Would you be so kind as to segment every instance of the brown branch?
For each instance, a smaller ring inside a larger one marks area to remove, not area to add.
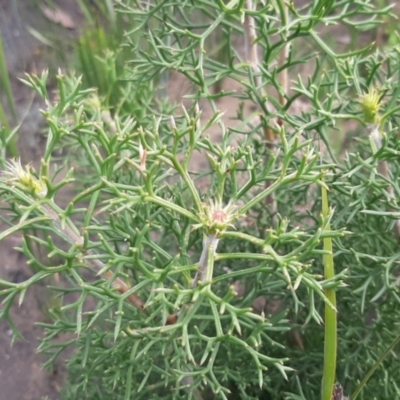
[[[252,15],[245,13],[245,20],[246,55],[249,63],[254,73],[254,81],[261,98],[267,98],[267,94],[263,85],[260,67],[259,66],[258,50],[255,20]],[[261,104],[256,104],[260,112],[260,121],[263,128],[266,145],[267,153],[265,162],[267,163],[271,153],[273,150],[276,139],[276,134],[267,125]],[[272,219],[272,223],[275,227],[277,224],[277,205],[274,193],[271,193],[266,199]],[[256,10],[253,4],[253,0],[246,0],[246,8],[251,11]],[[267,111],[270,115],[269,105],[265,100],[263,106]],[[265,182],[265,188],[269,187],[271,183],[268,181]]]

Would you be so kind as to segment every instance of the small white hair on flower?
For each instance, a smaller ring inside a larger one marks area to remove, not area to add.
[[[224,206],[221,201],[212,201],[212,200],[208,203],[203,203],[202,209],[199,214],[200,219],[201,223],[194,226],[194,229],[203,228],[210,234],[215,234],[219,235],[225,231],[230,227],[234,227],[233,223],[239,218],[239,214],[237,212],[237,207],[230,202]]]
[[[3,176],[9,184],[14,185],[19,185],[23,189],[33,193],[37,196],[41,198],[45,197],[47,193],[47,188],[45,184],[42,180],[38,180],[32,173],[29,165],[24,168],[21,163],[21,161],[18,157],[18,159],[14,159],[6,161],[6,169],[2,173]]]

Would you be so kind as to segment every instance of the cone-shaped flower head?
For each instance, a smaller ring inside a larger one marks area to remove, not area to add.
[[[378,90],[373,88],[366,93],[360,96],[359,100],[364,116],[364,121],[368,124],[375,124],[379,125],[380,121],[380,117],[379,112],[381,108],[383,103],[381,100],[381,96]]]

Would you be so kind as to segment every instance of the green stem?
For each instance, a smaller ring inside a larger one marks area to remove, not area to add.
[[[196,205],[198,210],[202,209],[201,208],[201,200],[198,192],[193,181],[188,173],[188,171],[184,169],[175,156],[169,154],[169,156],[175,168],[181,176],[187,185],[188,188]]]
[[[322,389],[322,400],[331,400],[333,388],[335,381],[336,366],[337,346],[337,323],[336,300],[335,288],[325,288],[325,294],[331,305],[325,303],[325,335],[324,358],[324,363]],[[334,268],[332,238],[328,237],[323,240],[325,250],[330,252],[323,257],[325,279],[333,279],[335,275]],[[329,208],[328,197],[326,188],[322,185],[322,213],[325,218],[328,218],[329,212]],[[329,223],[325,229],[330,230],[330,225]]]
[[[281,177],[265,189],[255,196],[244,205],[238,211],[239,214],[244,214],[251,209],[265,198],[282,186],[295,180],[296,178],[297,172],[291,174],[284,177]],[[242,196],[239,192],[238,197]]]
[[[155,204],[157,204],[163,207],[182,215],[186,217],[192,221],[198,222],[198,220],[196,216],[192,213],[184,208],[174,203],[155,195],[149,195],[144,198],[145,203],[146,202],[151,202]]]
[[[381,356],[368,372],[365,376],[361,382],[357,387],[353,393],[352,397],[351,395],[351,400],[355,400],[358,395],[361,391],[362,389],[369,379],[387,356],[388,356],[393,349],[400,341],[400,335],[393,340],[393,341],[387,349]]]

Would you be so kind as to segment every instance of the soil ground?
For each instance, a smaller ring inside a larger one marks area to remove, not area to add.
[[[39,111],[42,106],[41,102],[32,96],[32,91],[16,79],[23,76],[25,71],[32,72],[41,70],[50,64],[52,68],[62,67],[63,62],[55,52],[49,52],[44,45],[29,33],[30,28],[40,31],[44,28],[45,32],[64,30],[71,38],[78,32],[64,29],[59,25],[50,23],[40,10],[38,1],[0,0],[0,27],[17,110],[18,118],[23,120],[20,132],[20,141],[19,145],[23,162],[39,160],[43,141],[40,133],[43,121]],[[43,329],[34,323],[45,321],[44,305],[46,301],[46,288],[38,287],[28,291],[21,307],[15,302],[11,310],[14,321],[24,339],[17,339],[11,346],[12,334],[9,323],[5,320],[0,320],[0,400],[59,400],[61,387],[65,377],[65,369],[63,359],[59,360],[54,371],[43,370],[42,365],[46,358],[38,352],[39,338],[43,336]],[[9,237],[0,243],[0,278],[12,282],[23,282],[33,274],[23,255],[14,249],[20,245],[20,237]],[[75,0],[57,1],[78,25],[81,19]],[[0,224],[0,232],[7,228],[4,224]]]
[[[34,323],[45,319],[42,309],[42,301],[40,293],[44,288],[37,288],[28,291],[21,306],[15,303],[12,308],[11,314],[17,327],[25,339],[17,339],[11,347],[12,331],[6,320],[0,321],[0,400],[39,400],[47,396],[47,400],[59,400],[59,392],[63,379],[63,364],[60,360],[56,369],[52,372],[44,370],[40,365],[45,361],[45,357],[36,352],[39,345],[39,339],[43,333],[42,329]],[[18,246],[17,240],[13,237],[5,239],[0,248],[0,257],[2,261],[0,278],[14,282],[20,282],[30,278],[30,269],[22,255],[12,248]]]

